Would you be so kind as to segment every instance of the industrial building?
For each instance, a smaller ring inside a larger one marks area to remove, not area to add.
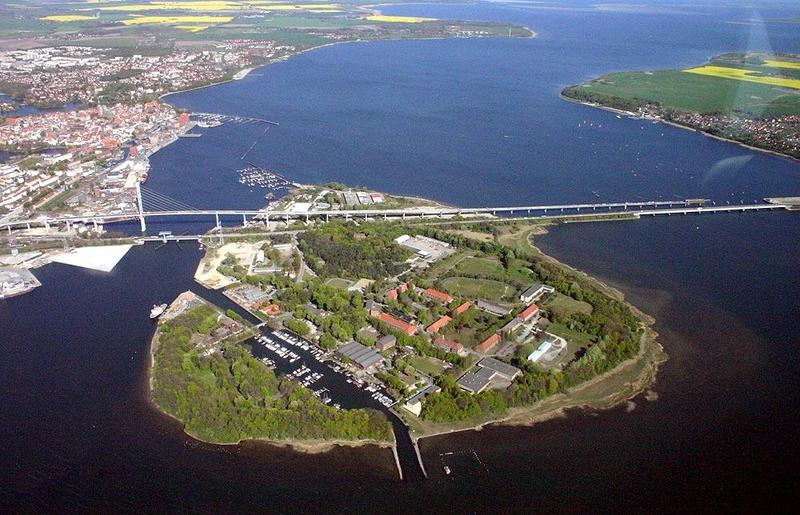
[[[339,351],[343,355],[355,363],[361,368],[365,370],[372,371],[379,367],[383,362],[383,357],[374,350],[367,347],[357,342],[351,342],[344,345]]]

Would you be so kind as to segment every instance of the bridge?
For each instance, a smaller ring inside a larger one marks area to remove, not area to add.
[[[173,209],[146,210],[139,194],[139,211],[127,213],[101,213],[79,216],[60,216],[11,221],[0,224],[0,229],[10,233],[15,229],[49,228],[64,226],[69,230],[76,223],[97,225],[126,221],[138,220],[143,234],[146,230],[146,220],[154,218],[188,218],[194,220],[213,220],[217,228],[222,228],[222,218],[240,217],[244,226],[251,221],[264,222],[268,231],[272,222],[310,221],[314,220],[327,222],[333,219],[356,220],[397,220],[467,216],[494,215],[523,218],[585,218],[600,215],[604,217],[622,215],[635,217],[654,216],[783,210],[795,207],[790,203],[781,203],[772,198],[766,203],[719,205],[707,205],[707,199],[665,200],[600,203],[513,206],[477,207],[468,208],[444,206],[401,209],[371,209],[284,211],[220,209],[216,210],[196,209],[182,204]],[[160,201],[163,208],[166,201]]]

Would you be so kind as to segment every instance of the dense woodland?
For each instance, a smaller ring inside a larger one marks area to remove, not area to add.
[[[273,372],[254,358],[246,349],[235,343],[225,343],[221,352],[201,357],[192,342],[192,334],[212,332],[217,317],[216,310],[202,305],[162,325],[152,371],[154,382],[153,398],[164,411],[183,421],[187,432],[205,441],[220,443],[238,442],[243,439],[262,438],[274,440],[334,439],[353,440],[368,439],[391,441],[393,437],[390,424],[382,413],[367,409],[341,411],[323,404],[307,389],[286,378],[277,378]]]
[[[394,243],[393,239],[403,234],[401,227],[375,224],[365,224],[359,227],[335,221],[304,232],[298,236],[299,244],[308,264],[319,275],[324,277],[365,278],[376,280],[394,276],[404,270],[404,261],[410,257],[410,252]]]

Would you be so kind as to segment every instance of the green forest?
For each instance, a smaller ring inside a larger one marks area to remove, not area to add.
[[[338,410],[322,403],[308,390],[285,378],[279,378],[268,368],[258,361],[243,347],[236,343],[224,343],[222,350],[203,357],[192,343],[192,336],[208,329],[208,321],[215,319],[215,310],[208,306],[200,306],[160,326],[152,371],[153,381],[153,399],[162,410],[180,420],[189,434],[210,443],[234,443],[245,439],[296,440],[327,439],[393,441],[392,427],[382,412],[366,409]]]
[[[404,261],[410,257],[410,252],[394,243],[393,239],[403,234],[401,228],[376,224],[365,224],[359,227],[339,222],[332,222],[298,235],[299,247],[303,252],[308,263],[317,274],[324,277],[365,278],[376,280],[394,276],[404,270]]]

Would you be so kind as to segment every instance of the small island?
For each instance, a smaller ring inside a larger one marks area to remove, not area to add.
[[[730,53],[716,56],[704,65],[681,70],[635,71],[608,74],[579,85],[568,87],[562,91],[562,98],[612,110],[625,115],[659,120],[681,127],[700,131],[711,136],[735,142],[754,148],[800,159],[800,55],[792,54],[745,53]]]

